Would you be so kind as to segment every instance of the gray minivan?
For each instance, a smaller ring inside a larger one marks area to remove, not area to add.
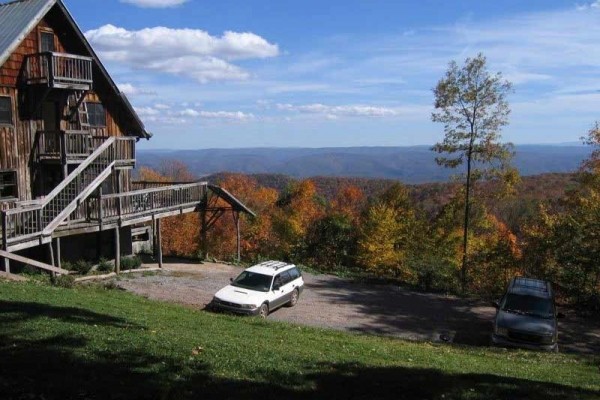
[[[494,330],[492,336],[492,343],[499,346],[516,347],[539,350],[558,351],[558,335],[557,318],[563,315],[556,313],[553,289],[550,283],[542,280],[520,277],[511,279],[505,294],[499,302],[493,302],[497,310],[494,322]]]

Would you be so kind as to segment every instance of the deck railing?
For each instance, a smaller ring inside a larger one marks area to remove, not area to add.
[[[92,58],[88,57],[63,53],[51,52],[44,52],[26,56],[25,60],[24,77],[26,83],[31,84],[47,84],[51,87],[55,87],[58,85],[88,85],[91,87],[93,81],[92,74]]]
[[[103,222],[111,222],[120,218],[132,218],[176,210],[180,208],[198,205],[204,199],[207,189],[207,182],[195,182],[197,183],[180,184],[142,190],[137,190],[128,192],[91,197],[74,212],[73,218],[82,218],[85,214],[89,220]]]

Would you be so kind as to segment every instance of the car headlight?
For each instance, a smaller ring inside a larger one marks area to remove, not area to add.
[[[216,298],[218,297],[213,297],[212,301],[210,301],[214,304],[216,304],[220,303],[220,299]]]
[[[241,304],[240,307],[244,309],[253,309],[257,308],[257,306],[253,304]]]
[[[501,336],[508,336],[508,329],[503,327],[496,327],[496,335]]]

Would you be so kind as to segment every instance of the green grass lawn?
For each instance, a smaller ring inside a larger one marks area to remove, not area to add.
[[[600,373],[598,359],[580,356],[408,342],[389,338],[365,336],[211,313],[145,299],[125,292],[94,287],[63,289],[35,283],[0,283],[0,398],[49,399],[119,399],[148,398],[170,399],[243,398],[338,398],[370,399],[383,398],[470,399],[508,398],[545,399],[583,399],[600,398]]]

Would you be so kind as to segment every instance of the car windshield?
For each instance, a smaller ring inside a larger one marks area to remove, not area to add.
[[[539,317],[544,318],[551,318],[553,314],[553,310],[552,301],[546,298],[542,298],[534,296],[517,294],[507,294],[505,297],[501,306],[502,311]]]
[[[271,284],[272,276],[256,273],[247,271],[243,271],[231,284],[232,286],[239,287],[252,290],[264,292],[269,292]]]

